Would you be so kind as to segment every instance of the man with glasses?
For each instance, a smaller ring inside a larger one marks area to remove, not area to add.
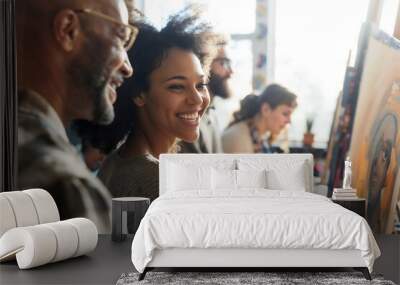
[[[109,216],[111,199],[107,190],[99,180],[92,175],[68,140],[65,130],[74,119],[83,119],[101,124],[110,124],[114,118],[113,104],[116,99],[116,90],[133,72],[126,53],[135,40],[137,29],[129,24],[129,15],[126,4],[123,0],[17,0],[17,10],[18,97],[18,187],[22,189],[39,187],[49,191],[55,200],[62,219],[77,217],[87,217],[96,224],[100,233],[109,232],[110,228]]]
[[[209,90],[213,97],[219,97],[223,99],[227,99],[232,97],[232,91],[229,84],[229,80],[233,72],[231,65],[231,60],[228,55],[227,46],[227,39],[222,38],[218,45],[218,52],[216,57],[213,61],[211,66],[210,75]]]
[[[212,63],[210,73],[210,80],[209,85],[210,95],[213,99],[212,104],[218,116],[219,130],[221,131],[225,129],[228,125],[232,119],[232,111],[237,107],[238,107],[234,100],[228,100],[233,98],[233,92],[230,83],[230,79],[233,73],[231,61],[228,50],[228,42],[227,38],[222,38],[219,44],[218,54]]]

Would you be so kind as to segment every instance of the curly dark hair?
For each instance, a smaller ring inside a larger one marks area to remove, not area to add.
[[[260,112],[261,107],[263,103],[267,103],[272,110],[281,105],[287,105],[293,107],[297,106],[296,100],[297,96],[286,88],[278,84],[271,84],[265,88],[263,92],[260,95],[250,94],[240,101],[240,109],[233,114],[233,120],[230,124],[230,126],[239,122],[249,119],[253,118],[256,114]]]
[[[211,26],[207,23],[200,21],[199,14],[193,12],[190,8],[187,8],[171,17],[165,27],[159,30],[150,24],[144,21],[140,21],[135,23],[139,30],[139,33],[133,47],[128,52],[128,56],[133,68],[134,72],[133,76],[125,81],[118,91],[117,101],[114,105],[115,117],[114,121],[108,126],[96,126],[96,142],[92,142],[93,145],[101,145],[103,150],[109,152],[117,147],[120,142],[131,132],[141,127],[137,117],[137,108],[132,99],[137,97],[149,90],[150,84],[149,80],[152,72],[159,67],[167,56],[171,48],[178,48],[192,52],[198,57],[205,72],[208,74],[210,64],[216,52],[216,37],[212,30]],[[84,128],[90,128],[86,122]]]

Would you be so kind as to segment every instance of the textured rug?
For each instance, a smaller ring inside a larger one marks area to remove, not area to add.
[[[199,284],[211,284],[215,285],[219,284],[223,285],[242,284],[294,285],[301,284],[326,284],[330,285],[365,284],[379,284],[396,285],[392,281],[384,280],[382,276],[376,275],[372,275],[373,281],[366,280],[361,272],[148,272],[144,280],[138,281],[139,273],[134,273],[122,274],[116,285],[129,285],[138,284],[142,285],[149,284],[170,284],[174,285]]]

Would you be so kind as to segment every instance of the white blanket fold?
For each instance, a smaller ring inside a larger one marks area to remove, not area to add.
[[[132,243],[132,262],[140,273],[152,259],[154,249],[177,248],[270,248],[279,249],[283,248],[296,249],[359,249],[367,267],[372,271],[373,262],[380,254],[379,248],[365,219],[319,195],[304,192],[292,191],[273,191],[257,189],[249,189],[230,192],[221,192],[219,196],[202,194],[197,191],[186,191],[182,193],[169,193],[160,197],[153,202],[141,223]]]

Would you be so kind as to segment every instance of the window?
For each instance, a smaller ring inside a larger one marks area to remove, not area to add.
[[[381,17],[380,18],[379,28],[381,29],[390,35],[393,35],[395,25],[396,21],[396,17],[399,5],[400,5],[400,1],[398,0],[386,0],[384,1],[383,1]]]
[[[289,141],[301,143],[306,124],[307,117],[314,117],[313,131],[315,135],[316,146],[325,147],[329,137],[330,128],[338,94],[342,88],[346,64],[350,49],[354,61],[358,38],[362,22],[366,19],[367,8],[369,1],[363,0],[333,0],[329,1],[313,0],[296,1],[288,0],[278,0],[276,4],[276,20],[275,35],[276,39],[275,52],[276,56],[275,67],[275,81],[286,86],[298,95],[298,107],[292,117],[292,122],[289,132]]]

